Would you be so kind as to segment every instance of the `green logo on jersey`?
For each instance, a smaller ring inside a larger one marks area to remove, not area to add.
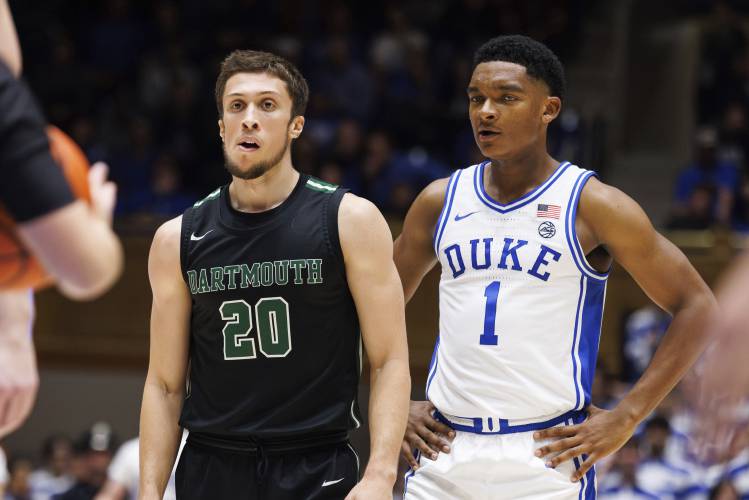
[[[232,265],[188,270],[187,275],[191,294],[198,294],[255,287],[283,286],[288,284],[290,280],[294,285],[323,284],[322,259],[292,259],[274,261],[258,262],[251,264]]]

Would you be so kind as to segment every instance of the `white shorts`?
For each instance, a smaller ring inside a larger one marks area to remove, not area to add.
[[[420,466],[416,471],[409,470],[405,478],[404,500],[468,499],[473,500],[586,500],[596,499],[595,484],[595,471],[592,467],[581,481],[573,482],[569,479],[580,463],[579,459],[564,462],[555,469],[546,467],[545,462],[549,457],[539,458],[534,455],[536,450],[551,441],[534,441],[533,431],[504,434],[480,434],[457,430],[449,454],[440,452],[436,461],[421,456],[418,461]]]

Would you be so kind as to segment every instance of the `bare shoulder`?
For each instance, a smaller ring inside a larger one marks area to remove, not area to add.
[[[353,236],[360,238],[375,230],[381,230],[383,226],[389,233],[389,229],[385,220],[379,209],[370,201],[366,199],[347,192],[341,200],[338,217],[341,240],[348,239]]]
[[[628,195],[616,187],[604,183],[592,176],[584,187],[580,196],[578,215],[582,222],[589,225],[598,236],[601,242],[605,243],[610,237],[623,231],[650,231],[652,227],[649,218],[637,202]]]
[[[173,264],[175,261],[179,263],[182,215],[178,217],[168,220],[159,227],[154,235],[153,241],[151,247],[151,260],[164,264]]]
[[[414,202],[414,205],[418,204],[422,205],[424,210],[431,212],[436,212],[437,214],[441,211],[444,201],[449,181],[449,178],[442,178],[432,182],[422,190]]]

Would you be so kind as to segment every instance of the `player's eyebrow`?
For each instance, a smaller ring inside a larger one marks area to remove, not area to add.
[[[263,95],[268,94],[279,96],[281,95],[280,93],[272,90],[266,90],[255,93],[254,94],[254,95],[259,96]],[[225,98],[232,97],[245,97],[252,94],[250,94],[239,92],[233,92],[228,94],[227,95],[226,93]]]
[[[513,92],[524,92],[524,89],[521,85],[513,83],[497,83],[492,85],[491,84],[491,88],[497,90]],[[479,88],[474,86],[469,86],[466,91],[470,94],[471,93],[480,92]]]

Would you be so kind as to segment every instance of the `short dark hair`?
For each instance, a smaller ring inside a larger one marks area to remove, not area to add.
[[[496,37],[488,41],[478,48],[474,55],[473,68],[484,62],[497,61],[503,61],[518,64],[524,66],[529,76],[542,81],[549,87],[550,95],[563,98],[565,90],[565,79],[563,66],[555,54],[545,45],[526,36],[520,35],[509,35]]]
[[[226,84],[229,78],[238,73],[269,73],[285,82],[292,101],[292,117],[303,115],[307,106],[309,95],[309,90],[307,82],[298,69],[289,61],[272,53],[249,50],[235,50],[227,56],[221,64],[221,68],[216,82],[215,95],[219,116],[223,117],[223,106],[222,102]]]

